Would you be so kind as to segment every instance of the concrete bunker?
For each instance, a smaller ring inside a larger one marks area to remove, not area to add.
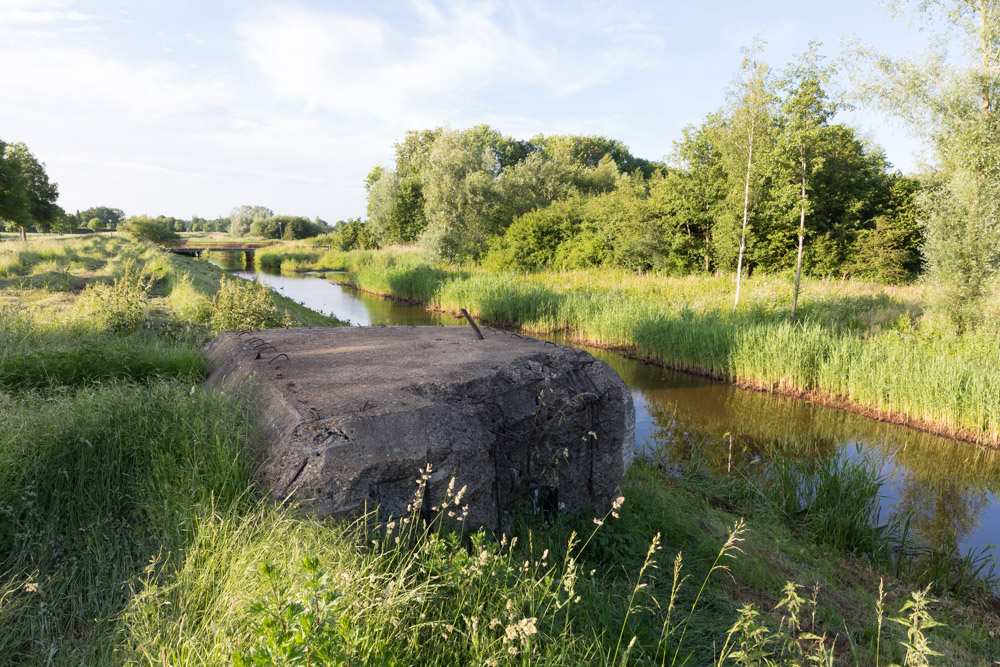
[[[587,352],[487,327],[482,340],[469,327],[336,327],[222,332],[207,347],[210,386],[245,386],[261,411],[264,432],[255,452],[259,465],[259,481],[279,500],[293,494],[322,515],[345,516],[380,507],[383,514],[402,515],[413,500],[416,480],[429,464],[432,474],[425,491],[424,507],[440,504],[453,477],[455,489],[465,488],[462,504],[467,506],[466,525],[503,529],[515,513],[555,510],[603,513],[619,492],[619,484],[634,456],[635,413],[630,391],[614,371]]]

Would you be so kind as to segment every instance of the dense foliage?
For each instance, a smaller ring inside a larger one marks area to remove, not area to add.
[[[162,219],[156,219],[143,215],[131,217],[118,227],[120,231],[135,239],[161,244],[170,244],[178,241],[180,237],[168,222]]]
[[[23,234],[28,227],[35,224],[47,226],[62,215],[62,211],[55,203],[58,196],[58,185],[50,182],[43,163],[39,162],[23,142],[8,144],[0,139],[0,228],[5,227],[20,230]]]
[[[671,166],[634,158],[620,142],[600,137],[562,136],[515,140],[483,125],[462,131],[445,128],[408,133],[396,147],[395,169],[374,168],[367,181],[370,243],[356,247],[419,242],[435,258],[451,261],[481,260],[491,267],[527,270],[549,267],[617,266],[679,274],[734,269],[741,221],[746,157],[737,132],[737,111],[730,109],[709,115],[700,126],[686,128],[671,157]],[[917,274],[921,233],[912,210],[919,183],[892,171],[882,152],[860,139],[852,128],[828,121],[832,113],[824,110],[814,121],[809,139],[812,162],[808,191],[806,274],[857,273],[880,280],[902,280]],[[785,85],[786,102],[767,106],[753,180],[745,264],[750,270],[781,271],[793,268],[800,209],[800,158],[803,96],[826,98],[816,78]],[[777,101],[777,84],[772,82],[770,96]]]
[[[995,288],[1000,265],[1000,165],[1000,128],[997,114],[1000,92],[1000,7],[995,0],[943,0],[914,3],[918,19],[928,30],[944,30],[938,39],[928,40],[927,50],[919,59],[895,60],[862,46],[859,53],[870,66],[860,86],[863,97],[909,123],[929,144],[937,169],[919,203],[926,240],[925,250],[929,274],[940,288],[938,306],[947,313],[958,330],[974,327],[982,320],[982,306]],[[946,50],[953,40],[964,45],[965,60]]]

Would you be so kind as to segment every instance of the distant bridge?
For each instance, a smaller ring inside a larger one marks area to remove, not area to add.
[[[184,242],[174,245],[165,246],[164,249],[172,253],[190,256],[199,256],[205,252],[217,252],[236,253],[241,252],[245,254],[247,262],[252,262],[255,250],[275,245],[280,245],[281,241],[243,242],[224,242],[209,240],[204,241]]]

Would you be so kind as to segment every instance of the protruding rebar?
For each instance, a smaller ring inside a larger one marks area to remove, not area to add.
[[[471,316],[465,308],[460,309],[461,314],[465,317],[471,326],[474,330],[480,340],[484,340],[484,337],[479,328],[476,324]]]

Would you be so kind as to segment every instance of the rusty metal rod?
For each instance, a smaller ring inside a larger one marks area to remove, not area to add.
[[[465,317],[471,326],[474,330],[480,340],[484,340],[484,337],[479,328],[476,324],[471,316],[465,308],[460,309],[461,314]]]

